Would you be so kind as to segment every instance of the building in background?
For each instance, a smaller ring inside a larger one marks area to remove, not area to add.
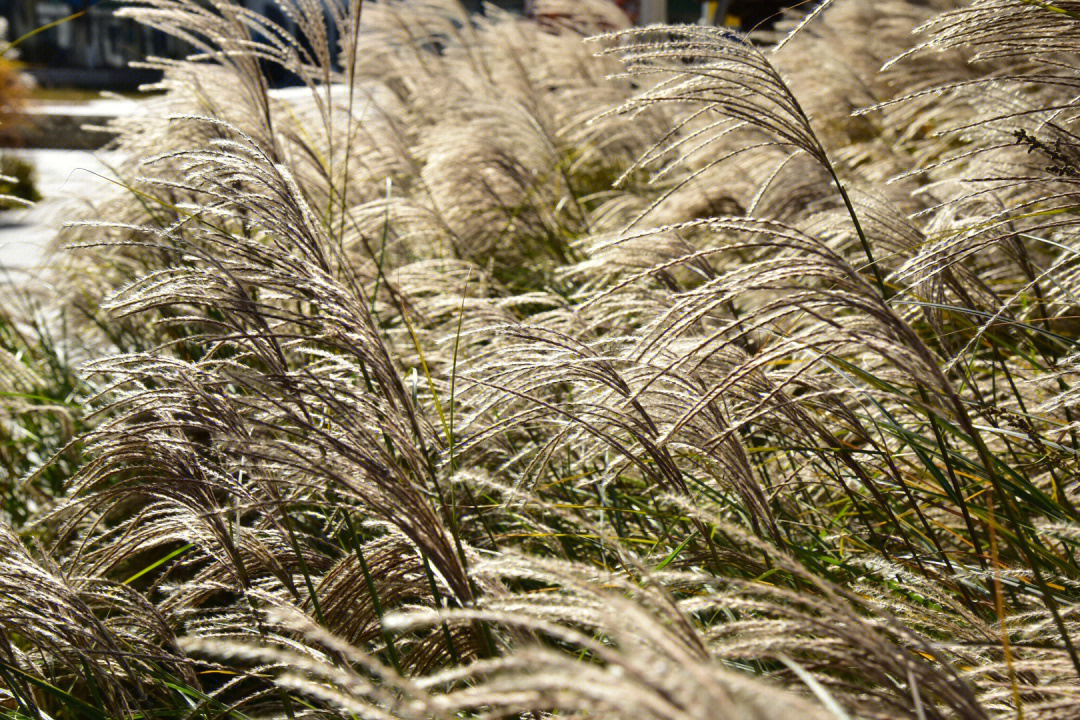
[[[145,74],[128,70],[129,63],[149,55],[175,57],[183,55],[186,45],[160,32],[114,16],[115,2],[106,0],[0,0],[0,15],[9,22],[9,38],[16,38],[37,28],[56,23],[53,27],[30,38],[20,46],[21,57],[43,85],[86,85],[96,87],[113,87],[138,84],[150,80]],[[750,29],[791,3],[773,0],[611,0],[621,6],[639,24],[712,22]],[[275,0],[239,0],[243,5],[264,15],[290,32],[295,32],[292,21],[285,17]],[[527,0],[494,0],[494,4],[514,10],[523,10]],[[482,10],[483,0],[462,0],[472,10]]]
[[[51,28],[26,39],[19,47],[20,58],[27,66],[30,73],[43,85],[84,85],[96,87],[130,87],[153,78],[153,74],[129,70],[129,62],[149,56],[179,56],[185,52],[185,44],[160,32],[113,16],[117,4],[108,0],[96,2],[90,0],[0,0],[0,13],[8,22],[8,39],[18,38],[38,28],[54,24]]]
[[[635,2],[640,7],[637,21],[641,24],[666,23],[694,23],[714,25],[722,25],[749,31],[755,28],[770,27],[783,9],[796,4],[796,0],[626,0]]]

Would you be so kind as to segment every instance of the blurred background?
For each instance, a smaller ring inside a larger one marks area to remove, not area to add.
[[[34,267],[62,217],[61,201],[78,201],[106,181],[97,176],[107,174],[108,153],[101,151],[111,136],[101,128],[120,114],[139,112],[138,89],[159,79],[154,71],[131,66],[147,56],[180,57],[188,50],[183,42],[114,15],[119,3],[109,0],[0,0],[0,177],[0,195],[28,201],[49,201],[27,208],[15,200],[0,199],[0,273]],[[746,31],[770,26],[780,10],[798,2],[774,0],[610,0],[621,7],[634,22],[644,25],[665,22],[721,25]],[[534,0],[461,0],[470,10],[480,12],[491,6],[535,16]],[[296,30],[273,0],[236,0],[291,32]],[[289,85],[291,77],[271,76],[272,84]]]
[[[27,71],[41,87],[77,87],[95,89],[133,90],[153,77],[144,71],[128,68],[129,63],[149,55],[176,56],[184,52],[183,44],[158,32],[114,17],[115,3],[108,0],[0,0],[0,16],[7,21],[9,41],[43,28],[49,28],[24,39],[17,48]],[[691,23],[706,22],[747,29],[768,21],[785,3],[774,0],[611,0],[623,8],[636,21],[642,24],[665,22]],[[291,23],[286,19],[274,0],[242,0],[242,4],[288,29]],[[496,0],[490,4],[521,12],[531,12],[531,0]],[[464,0],[464,4],[474,11],[483,12],[485,3],[480,0]]]

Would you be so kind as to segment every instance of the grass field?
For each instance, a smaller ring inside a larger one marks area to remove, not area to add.
[[[542,0],[541,23],[498,11],[472,17],[453,0],[382,2],[285,0],[296,38],[226,0],[142,0],[120,11],[196,45],[188,61],[149,60],[166,74],[146,113],[117,120],[115,185],[60,235],[45,294],[9,293],[0,327],[0,712],[11,718],[834,718],[1074,718],[1080,705],[1080,514],[1078,425],[1080,6],[1075,0],[833,0],[789,16],[753,42],[728,30],[687,26],[637,30],[607,1]],[[266,75],[277,64],[310,91],[270,94]]]

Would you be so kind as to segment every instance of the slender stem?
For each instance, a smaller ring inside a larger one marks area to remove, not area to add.
[[[884,299],[888,300],[893,294],[887,287],[874,258],[869,242],[859,220],[856,212],[848,194],[831,163],[827,162],[825,166],[832,178],[843,200],[858,236],[879,290]]]
[[[384,611],[368,566],[358,537],[352,523],[349,511],[345,510],[343,514],[348,532],[365,580],[366,587],[369,593],[384,642],[386,642],[387,650],[392,664],[398,674],[404,677],[399,655],[394,639],[383,623]]]

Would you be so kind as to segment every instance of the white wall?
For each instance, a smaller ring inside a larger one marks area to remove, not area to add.
[[[667,14],[667,0],[641,0],[640,9],[639,23],[643,25],[657,23],[662,23],[666,22]]]

